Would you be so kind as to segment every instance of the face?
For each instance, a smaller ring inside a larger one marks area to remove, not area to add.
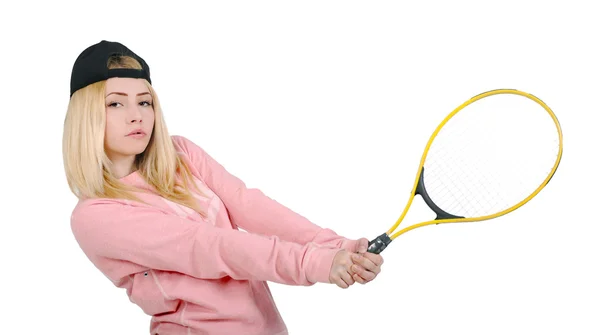
[[[155,119],[152,96],[142,79],[126,78],[109,78],[106,84],[105,95],[106,117],[105,140],[105,150],[111,161],[134,161],[136,155],[141,153],[147,148],[154,126]]]

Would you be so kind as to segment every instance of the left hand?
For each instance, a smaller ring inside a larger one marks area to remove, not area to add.
[[[362,284],[365,284],[373,280],[381,271],[381,267],[383,263],[383,258],[380,254],[376,254],[368,252],[367,251],[369,240],[365,238],[360,239],[355,241],[353,250],[347,250],[354,253],[352,257],[353,264],[351,268],[352,276],[355,281]]]

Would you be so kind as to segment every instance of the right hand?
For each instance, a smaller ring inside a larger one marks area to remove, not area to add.
[[[355,283],[355,282],[352,276],[351,266],[353,265],[352,256],[353,253],[346,250],[339,250],[336,254],[333,261],[330,272],[329,279],[330,283],[336,284],[338,286],[345,289]]]

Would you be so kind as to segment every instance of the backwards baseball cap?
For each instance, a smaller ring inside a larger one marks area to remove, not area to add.
[[[146,62],[140,57],[121,43],[102,40],[102,41],[87,48],[80,54],[76,60],[72,70],[70,88],[70,96],[78,90],[96,82],[108,79],[114,77],[143,78],[151,83],[150,76],[150,69]],[[111,56],[128,56],[137,60],[142,66],[142,70],[134,69],[108,69],[108,61]]]

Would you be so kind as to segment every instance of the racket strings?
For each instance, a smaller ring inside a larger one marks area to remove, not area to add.
[[[436,157],[437,159],[427,161],[431,163],[428,167],[425,178],[426,181],[431,180],[431,182],[426,182],[428,192],[436,194],[436,198],[441,199],[441,203],[448,203],[444,199],[456,197],[464,200],[460,202],[455,201],[443,209],[451,214],[470,212],[461,204],[465,203],[472,204],[475,209],[480,210],[471,214],[476,215],[494,208],[498,208],[498,202],[499,194],[489,194],[484,197],[477,197],[475,192],[467,192],[467,190],[482,189],[484,185],[493,186],[494,180],[498,180],[497,176],[493,178],[481,172],[480,167],[476,164],[471,164],[461,155],[448,156],[453,152],[453,150],[448,150],[439,145],[434,147],[430,157]],[[474,170],[471,175],[480,176],[479,180],[476,178],[466,178],[466,184],[463,176],[464,170],[460,171],[452,168],[456,167],[469,166]],[[464,152],[468,151],[469,142],[465,141],[461,141],[454,149],[454,151]],[[466,124],[455,135],[460,138],[465,138],[469,130]],[[435,178],[440,173],[446,174],[446,178]],[[489,190],[498,189],[497,187],[488,187]],[[478,186],[474,184],[470,182],[478,182]],[[468,126],[476,121],[472,120]],[[447,128],[443,128],[447,133]],[[462,181],[463,185],[458,184]],[[431,174],[434,178],[428,176]],[[439,133],[444,136],[442,132]]]
[[[464,216],[466,212],[470,216],[474,215],[478,216],[493,209],[499,207],[499,193],[493,194],[490,192],[485,196],[477,196],[479,192],[473,192],[473,190],[483,190],[483,185],[487,185],[489,190],[493,184],[487,176],[479,174],[483,180],[478,180],[479,184],[467,183],[459,184],[460,180],[465,179],[460,177],[461,171],[455,171],[449,173],[448,165],[435,165],[429,166],[428,171],[430,175],[434,175],[442,173],[446,173],[446,178],[441,178],[435,179],[430,183],[426,183],[426,188],[431,197],[433,193],[434,202],[441,204],[442,209],[451,214]],[[454,198],[460,198],[462,201],[450,201]],[[458,163],[466,164],[460,159]],[[475,179],[468,179],[468,181],[475,181]],[[465,206],[467,203],[470,207]],[[477,170],[474,174],[477,175]]]
[[[424,166],[424,182],[426,191],[439,208],[451,214],[469,217],[476,217],[494,214],[505,210],[523,200],[538,188],[552,170],[559,152],[560,141],[556,126],[547,111],[535,102],[525,97],[512,95],[498,95],[479,100],[464,108],[450,119],[439,131],[430,146]]]

